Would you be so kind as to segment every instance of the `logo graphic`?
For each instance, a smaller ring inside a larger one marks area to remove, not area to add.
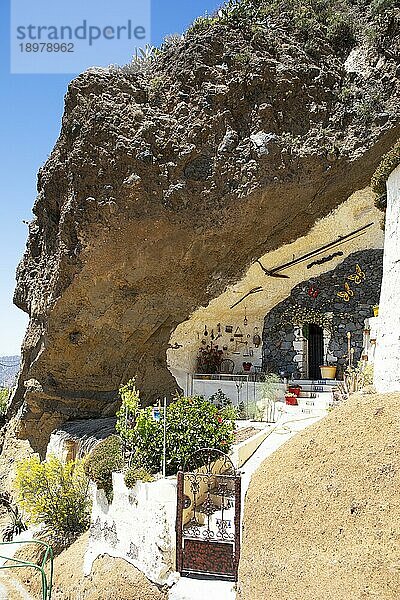
[[[115,0],[111,2],[103,0],[70,0],[62,2],[54,0],[11,0],[10,48],[11,66],[11,73],[55,73],[76,74],[90,67],[105,67],[111,64],[123,65],[129,62],[138,49],[144,47],[151,42],[151,0]]]

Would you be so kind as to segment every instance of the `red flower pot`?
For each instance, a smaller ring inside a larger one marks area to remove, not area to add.
[[[301,391],[301,387],[299,386],[289,386],[288,390],[289,392],[295,394],[298,398],[299,396]]]
[[[297,406],[298,404],[297,397],[291,396],[285,396],[285,403],[288,405],[293,406]]]

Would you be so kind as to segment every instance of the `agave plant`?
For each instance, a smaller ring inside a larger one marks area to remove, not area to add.
[[[14,537],[22,532],[27,530],[27,527],[20,512],[18,506],[14,502],[11,495],[7,492],[2,492],[0,495],[0,506],[2,506],[6,509],[9,514],[11,518],[10,522],[7,524],[3,530],[2,535],[3,542],[7,542],[12,541]]]

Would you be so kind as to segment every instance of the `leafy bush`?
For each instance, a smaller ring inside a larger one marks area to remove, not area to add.
[[[279,400],[279,384],[281,384],[281,379],[276,373],[270,373],[266,375],[261,387],[261,397],[259,401],[253,405],[253,416],[257,421],[269,420],[268,416],[270,417],[275,414],[274,403]]]
[[[238,419],[238,410],[234,407],[232,402],[230,398],[219,388],[216,393],[212,395],[209,399],[210,402],[214,404],[219,411],[224,411],[225,418],[229,418],[232,420]]]
[[[182,468],[190,457],[196,450],[207,447],[214,448],[227,453],[233,442],[233,435],[235,424],[230,407],[220,410],[208,401],[201,397],[180,397],[167,408],[167,474],[173,474]]]
[[[112,473],[118,471],[122,470],[124,462],[122,452],[122,441],[118,436],[113,435],[100,442],[95,447],[84,462],[84,469],[87,476],[96,483],[97,487],[104,490],[110,503],[113,495],[112,481]]]
[[[219,410],[229,406],[232,406],[232,402],[230,398],[220,389],[218,389],[217,392],[210,396],[209,401],[214,404]]]
[[[6,413],[7,409],[9,390],[6,388],[1,388],[0,391],[0,418],[4,417]]]
[[[133,441],[134,436],[133,432],[136,424],[136,420],[140,413],[140,400],[139,391],[136,389],[134,377],[124,385],[119,387],[119,395],[122,401],[121,408],[116,414],[117,419],[116,428],[122,439],[129,444]]]
[[[83,461],[79,460],[63,464],[56,456],[51,456],[45,461],[41,462],[39,458],[35,456],[18,463],[15,483],[18,494],[18,504],[27,512],[32,523],[44,523],[48,531],[55,534],[79,534],[88,528],[90,520],[90,502],[88,492],[88,480],[83,469]]]
[[[134,487],[135,483],[139,480],[143,482],[150,482],[154,481],[154,478],[149,472],[142,468],[139,468],[133,465],[126,472],[124,478],[125,483],[128,488]]]
[[[179,397],[167,407],[166,448],[166,471],[168,475],[176,473],[185,463],[194,451],[204,447],[211,447],[227,452],[233,441],[235,412],[230,405],[219,410],[215,405],[201,397]],[[123,440],[131,448],[131,459],[134,470],[141,468],[151,473],[159,472],[161,467],[163,450],[163,418],[159,421],[154,420],[151,407],[141,410],[137,409],[138,395],[124,394],[122,407],[118,414],[117,428]]]

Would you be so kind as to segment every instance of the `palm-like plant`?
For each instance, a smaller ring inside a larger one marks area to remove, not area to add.
[[[23,520],[22,514],[20,512],[18,506],[14,502],[11,495],[7,492],[2,492],[0,495],[0,506],[2,506],[6,509],[9,514],[11,518],[10,522],[7,524],[3,530],[2,535],[3,542],[7,542],[12,541],[14,537],[22,532],[27,530],[27,527]]]

